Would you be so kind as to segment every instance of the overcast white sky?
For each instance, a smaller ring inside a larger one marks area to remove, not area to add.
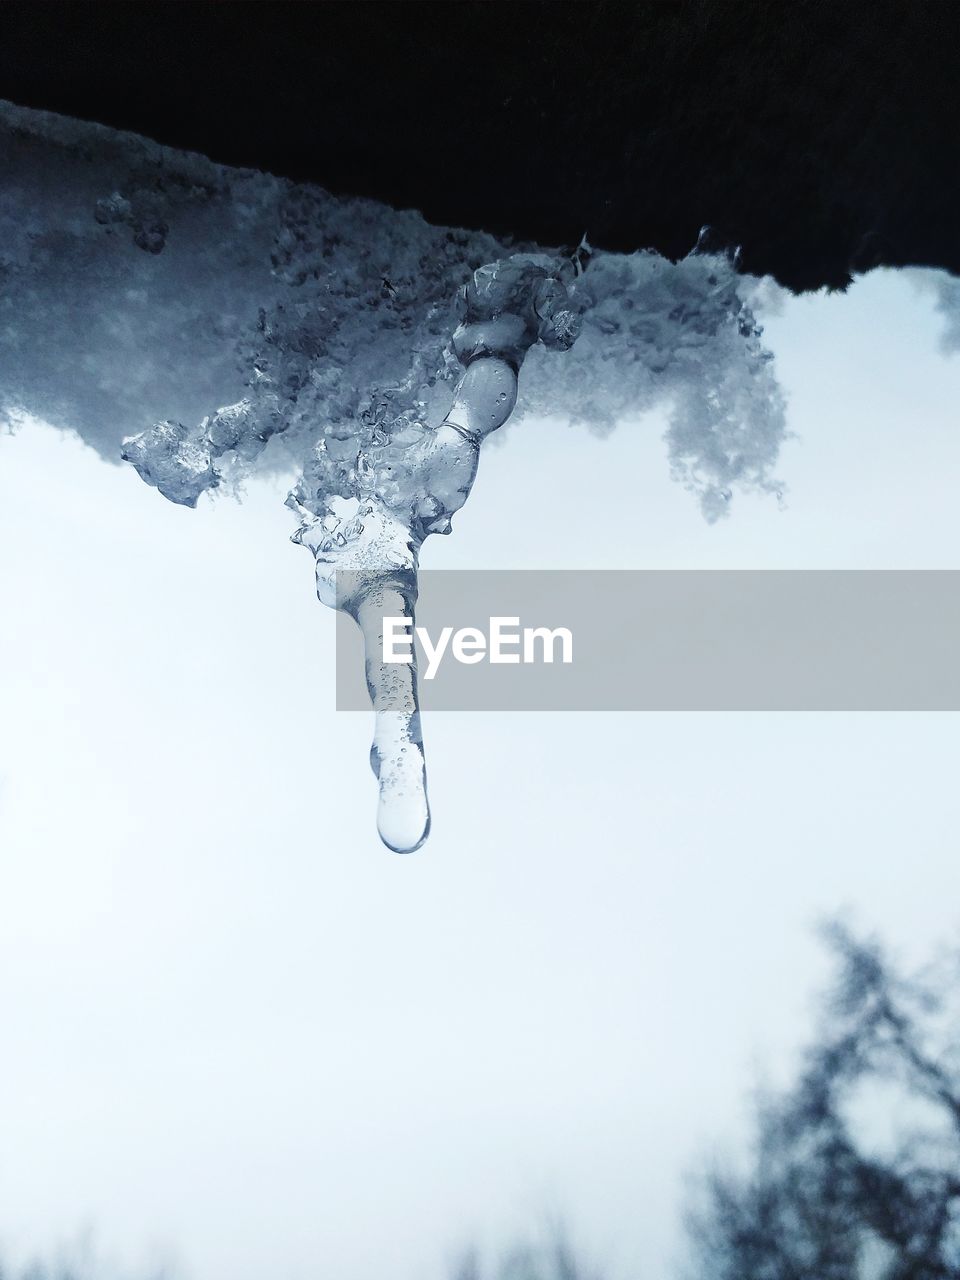
[[[664,1280],[679,1249],[683,1175],[717,1147],[743,1139],[749,1091],[760,1078],[787,1079],[826,968],[810,925],[841,907],[915,957],[958,929],[956,764],[960,722],[955,715],[435,715],[425,724],[435,833],[414,857],[392,856],[377,840],[367,715],[333,712],[333,617],[315,601],[310,556],[289,544],[282,482],[251,484],[247,499],[178,509],[74,440],[36,426],[0,444],[0,1240],[16,1257],[46,1251],[92,1226],[103,1254],[133,1268],[170,1258],[193,1280],[439,1280],[462,1243],[501,1244],[556,1211],[613,1280]],[[875,273],[846,295],[792,300],[766,324],[798,436],[781,460],[790,505],[737,497],[731,520],[707,527],[694,500],[669,480],[656,417],[625,425],[606,441],[554,422],[525,422],[485,450],[479,481],[450,538],[430,541],[425,567],[960,567],[960,357],[941,356],[932,301],[895,273]]]

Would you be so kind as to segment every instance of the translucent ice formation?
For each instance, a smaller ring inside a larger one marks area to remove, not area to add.
[[[189,508],[206,492],[235,487],[253,470],[303,471],[289,502],[301,519],[297,538],[316,554],[320,596],[352,613],[366,633],[368,680],[377,714],[373,758],[381,786],[380,830],[392,848],[413,848],[429,825],[414,671],[377,664],[376,608],[385,601],[408,615],[416,605],[416,554],[426,535],[446,531],[474,481],[480,442],[511,415],[552,414],[603,432],[660,404],[667,409],[667,453],[674,476],[695,493],[710,521],[726,513],[734,488],[778,489],[773,470],[785,431],[783,403],[750,301],[754,286],[726,255],[700,249],[676,264],[647,251],[627,256],[601,253],[572,259],[475,232],[429,226],[417,213],[333,196],[318,188],[224,166],[109,129],[0,103],[0,428],[28,414],[77,433],[109,461],[125,459],[164,496]]]
[[[538,342],[551,349],[568,350],[580,331],[580,314],[567,286],[575,276],[573,264],[543,255],[515,255],[477,270],[459,293],[461,322],[452,336],[452,348],[464,370],[455,387],[450,408],[438,425],[429,424],[427,403],[412,384],[381,401],[359,435],[329,433],[320,440],[289,503],[304,521],[293,538],[314,551],[319,599],[351,614],[363,631],[367,683],[377,719],[371,761],[380,786],[378,829],[386,845],[400,853],[416,849],[426,837],[430,823],[415,665],[384,663],[382,629],[384,616],[416,617],[418,548],[430,533],[449,533],[453,515],[466,501],[476,476],[482,440],[505,423],[517,401],[518,373],[529,348]]]

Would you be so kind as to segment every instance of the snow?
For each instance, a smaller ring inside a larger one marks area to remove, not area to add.
[[[287,468],[310,460],[322,439],[341,449],[386,413],[423,412],[434,425],[442,419],[461,369],[451,346],[460,289],[475,270],[517,252],[543,252],[539,245],[501,243],[483,232],[430,226],[414,211],[397,211],[369,200],[336,198],[321,189],[258,172],[231,169],[124,132],[0,103],[0,414],[10,424],[24,411],[79,435],[109,461],[119,462],[123,439],[154,430],[171,455],[182,449],[195,472],[192,499],[213,485],[232,487],[254,468]],[[734,488],[778,489],[773,471],[785,430],[783,402],[748,299],[754,286],[722,254],[694,253],[676,264],[642,251],[631,256],[594,253],[576,287],[584,328],[574,348],[561,356],[536,348],[525,363],[516,416],[558,413],[598,431],[664,401],[671,406],[666,453],[675,476],[697,494],[708,520],[725,512]],[[164,488],[162,448],[152,480]]]

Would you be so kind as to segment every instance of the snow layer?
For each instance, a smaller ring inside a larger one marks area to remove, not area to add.
[[[460,366],[451,347],[459,291],[474,270],[516,252],[537,252],[538,245],[505,244],[481,232],[429,226],[415,211],[397,211],[371,201],[334,198],[322,189],[251,171],[230,168],[102,127],[0,103],[0,415],[11,423],[24,411],[78,434],[110,461],[120,461],[124,438],[148,434],[126,451],[148,480],[179,501],[194,502],[202,491],[238,480],[254,467],[315,466],[317,446],[348,454],[382,423],[406,415],[438,424],[447,412]],[[602,431],[661,402],[668,406],[667,454],[675,476],[696,493],[709,520],[723,513],[736,486],[776,490],[773,469],[785,431],[783,401],[748,300],[752,286],[723,254],[694,253],[675,265],[648,251],[629,256],[595,253],[575,286],[584,326],[574,349],[561,355],[535,347],[524,364],[517,415],[550,413]],[[355,492],[317,494],[319,506]],[[165,455],[179,481],[166,484]]]

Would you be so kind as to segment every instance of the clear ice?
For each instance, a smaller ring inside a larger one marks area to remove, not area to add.
[[[190,508],[207,492],[235,490],[254,471],[303,472],[288,502],[300,519],[295,539],[314,552],[320,598],[352,614],[365,633],[367,677],[376,716],[372,763],[380,779],[380,834],[393,849],[416,848],[429,828],[415,670],[378,664],[380,605],[414,612],[418,548],[430,533],[446,533],[474,483],[481,441],[511,415],[551,415],[602,433],[659,405],[667,411],[666,449],[672,474],[697,497],[708,520],[725,516],[734,489],[779,490],[773,471],[786,432],[783,400],[751,304],[757,285],[705,242],[677,264],[652,253],[543,253],[536,245],[503,243],[486,233],[430,226],[420,216],[256,172],[233,169],[114,130],[0,102],[0,428],[31,416],[78,434],[109,461],[126,460],[167,499]]]
[[[475,481],[483,439],[504,424],[516,405],[519,369],[529,348],[538,342],[551,349],[568,350],[580,331],[580,314],[567,286],[577,272],[573,264],[544,255],[515,255],[477,270],[459,293],[461,320],[452,336],[452,350],[464,370],[454,388],[451,406],[438,424],[429,425],[427,401],[415,398],[403,409],[387,398],[371,409],[368,432],[331,445],[322,437],[289,503],[303,518],[294,538],[315,553],[319,599],[351,614],[363,632],[367,684],[376,717],[371,762],[379,783],[378,829],[384,842],[397,853],[416,850],[428,835],[430,823],[416,665],[384,664],[382,625],[384,616],[416,617],[418,549],[427,535],[450,532],[452,517],[466,500]]]

